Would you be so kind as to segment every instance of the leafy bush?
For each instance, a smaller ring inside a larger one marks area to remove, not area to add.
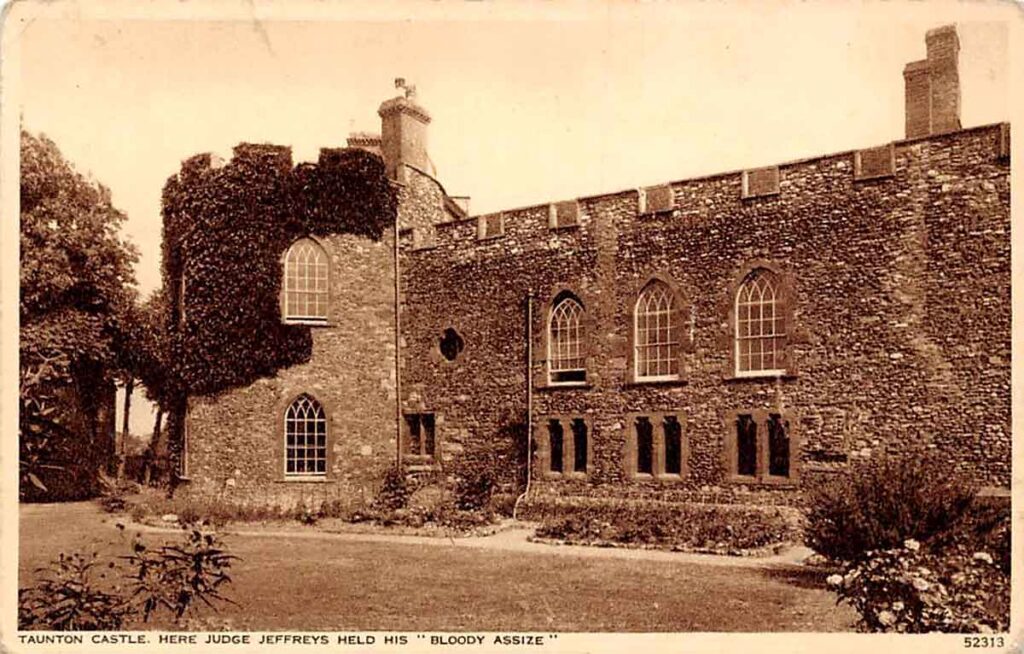
[[[30,629],[67,631],[88,630],[120,630],[132,612],[130,606],[118,593],[99,588],[93,572],[97,565],[96,554],[88,559],[79,554],[62,555],[47,568],[38,570],[42,573],[41,581],[35,586],[19,590],[19,629]],[[105,578],[106,573],[100,573],[99,578]]]
[[[314,525],[318,522],[319,516],[318,512],[314,511],[303,503],[299,503],[295,508],[293,512],[294,518],[301,523],[309,526]]]
[[[40,570],[41,578],[37,585],[19,590],[19,628],[45,630],[118,630],[137,617],[147,621],[161,608],[169,610],[177,622],[194,609],[199,601],[212,608],[214,601],[232,601],[221,593],[221,586],[231,581],[227,571],[236,557],[228,554],[214,535],[191,529],[183,542],[149,549],[140,541],[134,542],[132,554],[121,558],[129,567],[127,587],[102,581],[108,574],[102,571],[96,579],[92,573],[99,565],[95,553],[90,560],[78,554],[62,555],[47,568]],[[115,570],[116,562],[110,561],[104,566],[107,571]]]
[[[879,461],[876,466],[859,468],[848,475],[817,487],[809,493],[808,510],[807,544],[816,551],[832,559],[850,561],[866,556],[866,552],[894,548],[909,539],[924,541],[948,529],[964,515],[974,495],[973,487],[954,476],[949,475],[939,462],[915,459],[890,458]]]
[[[796,512],[781,508],[732,505],[666,503],[650,501],[570,499],[547,501],[531,501],[523,506],[523,515],[542,521],[536,532],[537,536],[590,544],[619,543],[678,549],[723,552],[760,548],[800,539]]]
[[[104,496],[100,501],[101,506],[107,513],[119,513],[124,511],[126,507],[126,502],[123,496],[118,494]]]
[[[373,506],[378,509],[395,510],[404,508],[407,504],[410,492],[403,469],[396,467],[391,467],[386,472],[382,485],[373,502]]]
[[[859,626],[862,631],[919,633],[932,632],[979,632],[1006,631],[1009,625],[1010,578],[988,552],[973,552],[959,543],[940,551],[932,550],[909,538],[901,547],[868,552],[861,558],[848,564],[845,574],[829,576],[828,583],[838,592],[839,601],[851,604],[860,614]]]
[[[487,506],[496,487],[497,479],[493,470],[489,468],[467,470],[457,477],[454,490],[456,507],[461,510],[468,511],[473,511],[481,509]]]
[[[184,543],[177,545],[164,545],[152,550],[139,541],[135,541],[132,554],[125,558],[135,570],[131,588],[131,601],[141,607],[143,620],[147,621],[156,610],[162,607],[171,611],[178,621],[193,607],[198,600],[211,607],[214,600],[234,603],[220,592],[220,586],[231,581],[228,571],[236,557],[227,553],[214,534],[204,533],[197,529],[191,529]]]

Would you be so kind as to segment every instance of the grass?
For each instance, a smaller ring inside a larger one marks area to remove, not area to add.
[[[684,632],[691,631],[851,631],[854,617],[846,607],[838,607],[818,574],[634,559],[584,558],[558,553],[512,553],[495,550],[397,542],[370,542],[317,538],[224,535],[231,552],[242,558],[237,564],[227,593],[241,605],[222,607],[214,622],[237,630],[576,631]],[[131,538],[101,520],[114,521],[93,504],[72,504],[21,507],[21,585],[31,582],[32,569],[48,562],[60,552],[97,550],[104,556],[123,555]],[[152,533],[146,540],[161,541],[171,537]]]

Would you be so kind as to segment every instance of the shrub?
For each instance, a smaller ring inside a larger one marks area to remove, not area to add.
[[[101,587],[101,582],[108,574],[104,572],[94,579],[93,571],[99,565],[95,553],[90,560],[78,554],[62,555],[47,568],[41,569],[41,579],[35,586],[19,589],[19,628],[47,630],[118,630],[140,615],[145,622],[160,608],[168,609],[178,622],[198,605],[197,600],[210,607],[217,601],[233,602],[221,593],[221,586],[231,581],[227,571],[236,557],[228,554],[214,535],[191,529],[183,542],[149,549],[140,541],[135,541],[131,555],[120,558],[131,568],[127,588],[108,582]],[[111,561],[104,566],[106,570],[115,570],[115,562]]]
[[[838,593],[839,601],[851,604],[860,614],[859,628],[864,631],[920,633],[931,632],[977,632],[1006,631],[1009,625],[1010,579],[987,552],[974,552],[960,544],[938,550],[932,550],[909,538],[902,547],[866,552],[863,557],[848,564],[844,575],[829,576],[828,582]]]
[[[79,554],[62,555],[48,567],[37,571],[42,573],[42,580],[35,586],[19,590],[18,620],[20,629],[32,629],[65,631],[90,630],[120,630],[131,613],[131,607],[119,594],[99,588],[93,576],[93,570],[98,564],[95,554],[88,559]],[[99,577],[105,579],[106,573],[100,573]]]
[[[299,503],[293,511],[294,518],[304,525],[314,525],[318,522],[319,514],[308,507],[303,503]]]
[[[483,469],[465,470],[457,477],[454,490],[456,507],[462,510],[471,511],[482,509],[488,505],[496,485],[496,476],[493,470],[488,467]]]
[[[807,517],[807,544],[816,551],[832,559],[850,561],[863,557],[867,552],[897,547],[907,539],[924,541],[946,530],[963,516],[971,502],[974,492],[970,485],[949,474],[939,462],[915,459],[889,458],[879,461],[876,466],[856,469],[851,474],[821,485],[809,493]]]
[[[404,472],[400,467],[390,467],[386,473],[382,485],[375,498],[373,504],[376,509],[395,510],[404,508],[407,504],[410,493]]]
[[[549,501],[531,501],[523,507],[525,516],[540,519],[541,523],[536,532],[538,536],[587,543],[619,543],[679,549],[725,552],[766,547],[799,539],[799,529],[794,511],[771,507],[620,500],[569,499]]]
[[[126,507],[126,502],[123,496],[117,494],[104,496],[100,501],[100,503],[103,510],[109,513],[119,513],[124,511]]]
[[[154,612],[164,607],[173,613],[175,620],[179,620],[194,607],[197,600],[210,607],[215,600],[234,603],[220,592],[220,586],[231,581],[228,571],[236,557],[227,553],[214,534],[201,532],[197,529],[190,529],[183,544],[161,546],[155,549],[148,549],[142,542],[136,541],[131,555],[125,558],[135,571],[131,588],[131,601],[140,607],[144,621],[148,621]]]

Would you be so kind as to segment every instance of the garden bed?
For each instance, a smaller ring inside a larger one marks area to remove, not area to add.
[[[301,505],[293,508],[236,505],[212,500],[183,497],[167,498],[165,494],[152,489],[143,489],[136,494],[103,498],[100,503],[107,512],[128,515],[135,523],[155,527],[173,528],[185,524],[206,524],[224,531],[262,530],[271,531],[304,531],[313,530],[332,533],[408,535],[444,538],[487,536],[509,528],[511,523],[493,510],[466,511],[448,507],[434,507],[427,509],[419,507],[391,509],[368,506],[345,506],[329,503],[314,510]]]
[[[541,522],[533,541],[544,543],[636,548],[745,556],[770,556],[802,540],[801,515],[796,509],[775,507],[578,498],[533,499],[523,507],[522,515]]]

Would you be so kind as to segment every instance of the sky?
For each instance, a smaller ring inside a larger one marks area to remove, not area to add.
[[[212,151],[229,157],[232,145],[245,141],[291,145],[295,161],[316,159],[318,148],[342,146],[351,131],[379,132],[378,105],[396,94],[393,79],[401,76],[417,86],[418,100],[434,117],[429,129],[429,154],[448,193],[471,196],[471,214],[624,189],[884,143],[904,137],[902,66],[925,56],[924,33],[930,28],[956,21],[961,43],[962,122],[965,127],[1009,120],[1010,35],[1013,12],[975,3],[970,14],[961,5],[741,4],[595,2],[585,5],[465,3],[398,3],[378,12],[363,5],[334,4],[332,13],[266,11],[262,21],[232,4],[235,20],[207,20],[177,10],[169,20],[114,20],[64,12],[18,24],[21,118],[26,130],[48,134],[76,167],[111,188],[113,203],[128,215],[125,234],[142,252],[135,272],[143,297],[160,285],[160,195],[163,184],[191,154]]]

